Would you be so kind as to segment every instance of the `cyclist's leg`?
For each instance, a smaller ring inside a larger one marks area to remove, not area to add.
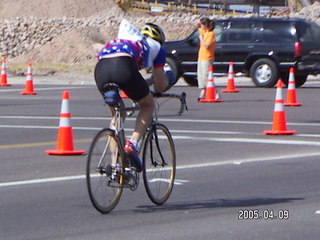
[[[149,87],[142,75],[141,75],[137,66],[133,59],[128,58],[126,63],[126,73],[130,77],[125,80],[127,81],[122,80],[121,88],[125,91],[129,98],[138,103],[140,110],[138,115],[136,119],[135,127],[134,131],[130,140],[134,142],[138,142],[151,122],[154,109],[154,103],[152,95],[151,95]]]
[[[140,109],[139,113],[136,119],[135,128],[130,140],[132,141],[139,142],[139,141],[145,132],[147,128],[150,124],[151,123],[154,109],[155,108],[153,98],[150,92],[147,96],[136,102],[138,102]]]

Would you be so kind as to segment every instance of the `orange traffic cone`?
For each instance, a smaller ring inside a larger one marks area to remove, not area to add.
[[[86,151],[82,150],[74,150],[73,143],[73,135],[72,128],[70,124],[70,121],[71,115],[69,111],[69,106],[68,102],[69,98],[69,93],[68,91],[64,91],[62,97],[62,102],[59,127],[57,141],[57,146],[55,150],[47,150],[44,152],[50,155],[80,155],[84,153]]]
[[[22,91],[21,94],[24,95],[35,95],[38,93],[34,91],[33,85],[32,68],[32,63],[29,63],[28,66],[27,72],[27,76],[25,86],[25,91]]]
[[[0,86],[11,86],[11,84],[8,84],[7,81],[7,76],[6,69],[7,71],[6,62],[7,62],[5,58],[2,58],[2,62],[1,75]]]
[[[289,77],[287,93],[287,96],[286,103],[283,105],[288,106],[301,106],[302,104],[297,102],[296,92],[295,85],[294,72],[294,68],[290,68]]]
[[[124,91],[121,91],[120,97],[123,98],[128,98],[128,97]]]
[[[287,130],[286,123],[286,118],[284,109],[283,105],[282,88],[282,80],[279,80],[277,84],[276,96],[275,101],[274,113],[273,118],[273,126],[272,130],[266,130],[262,132],[266,134],[267,135],[291,135],[296,133],[296,131],[291,131]]]
[[[241,91],[235,88],[234,78],[233,63],[234,62],[230,62],[229,64],[228,79],[228,83],[226,89],[223,89],[222,92],[225,93],[236,93]]]
[[[208,78],[206,90],[206,94],[204,99],[200,99],[199,102],[221,102],[221,100],[216,90],[213,77],[213,70],[214,70],[212,65],[209,67]]]

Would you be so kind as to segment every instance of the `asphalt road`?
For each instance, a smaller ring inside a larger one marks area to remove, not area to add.
[[[48,156],[44,150],[55,148],[59,119],[62,92],[67,89],[70,94],[69,102],[74,139],[74,148],[87,150],[91,140],[98,130],[108,125],[109,113],[93,85],[35,85],[36,96],[20,95],[24,84],[14,84],[10,87],[0,89],[0,238],[5,240],[70,239],[158,239],[165,240],[224,239],[229,240],[276,239],[286,240],[319,239],[320,203],[320,136],[319,83],[314,82],[297,90],[298,99],[303,105],[299,107],[285,107],[287,128],[298,132],[290,136],[266,136],[262,131],[271,129],[276,89],[259,89],[246,84],[238,86],[240,93],[220,93],[222,103],[200,103],[196,101],[198,89],[180,85],[169,90],[174,93],[187,92],[188,109],[180,117],[176,115],[179,105],[176,99],[161,101],[159,120],[168,126],[174,137],[177,153],[177,170],[176,183],[172,194],[167,203],[160,207],[154,206],[148,198],[141,182],[137,192],[125,191],[117,207],[108,215],[102,215],[95,211],[89,200],[84,177],[86,156]],[[126,123],[128,134],[132,129],[135,118],[128,118]],[[223,87],[218,85],[219,92]],[[287,89],[283,89],[284,97]]]

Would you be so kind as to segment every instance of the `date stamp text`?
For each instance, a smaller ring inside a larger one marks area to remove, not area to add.
[[[284,209],[276,210],[270,210],[264,209],[266,210],[252,209],[240,209],[238,212],[238,219],[241,220],[276,220],[274,219],[283,220],[288,220],[289,218],[289,210]]]

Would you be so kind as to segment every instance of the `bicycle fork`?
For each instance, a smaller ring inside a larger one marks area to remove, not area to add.
[[[152,128],[152,134],[150,142],[150,154],[151,164],[156,167],[160,164],[163,167],[167,165],[163,156],[159,143],[159,139],[157,131],[156,125],[153,125]],[[161,161],[161,163],[155,159],[154,155],[154,151],[155,151],[153,146],[153,142],[155,142],[156,150],[158,153],[160,157]]]

